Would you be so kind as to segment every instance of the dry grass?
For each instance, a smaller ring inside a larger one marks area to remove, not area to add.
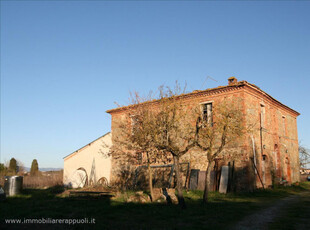
[[[63,183],[63,171],[51,171],[47,172],[41,172],[41,174],[37,176],[30,176],[28,175],[24,176],[23,183],[23,187],[26,188],[45,188],[52,187],[58,185],[62,185]]]
[[[41,172],[38,176],[22,175],[24,176],[23,181],[23,188],[47,188],[52,187],[58,185],[62,185],[63,183],[63,171],[61,170],[62,171],[57,171]],[[5,175],[0,175],[0,186],[3,186],[4,184],[4,176],[7,176]]]

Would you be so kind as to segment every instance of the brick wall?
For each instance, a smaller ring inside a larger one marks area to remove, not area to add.
[[[225,165],[234,163],[235,169],[234,183],[237,190],[251,190],[256,187],[261,187],[263,182],[264,186],[267,187],[284,179],[290,183],[299,181],[299,162],[298,149],[297,122],[296,120],[298,113],[290,109],[259,90],[254,88],[247,84],[237,84],[209,91],[208,90],[191,94],[182,98],[189,111],[200,103],[211,102],[215,105],[229,99],[235,102],[242,111],[244,115],[244,125],[247,126],[255,124],[252,132],[247,134],[230,144],[226,146],[220,157],[221,158],[220,165]],[[181,157],[181,162],[189,162],[192,169],[199,169],[204,171],[207,166],[206,156],[196,149],[193,149]],[[128,163],[133,168],[137,167],[139,161],[128,161],[128,157],[124,154],[118,155],[112,155],[112,181],[119,179],[117,172]],[[121,130],[117,130],[117,120],[126,119],[129,123],[128,110],[124,109],[111,111],[112,119],[112,140],[117,137],[121,136]],[[256,175],[253,165],[254,154],[253,147],[253,140],[255,152],[258,172]],[[172,159],[168,158],[162,161],[158,160],[156,164],[163,164],[172,163]],[[134,156],[132,153],[128,155]]]

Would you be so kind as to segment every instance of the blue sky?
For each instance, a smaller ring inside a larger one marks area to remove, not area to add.
[[[145,94],[163,84],[172,85],[176,79],[182,83],[187,82],[188,90],[211,88],[227,84],[227,78],[231,76],[253,83],[280,101],[301,113],[298,122],[299,140],[310,149],[310,105],[309,101],[310,81],[310,2],[272,2],[234,1],[230,2],[198,1],[168,1],[131,2],[93,1],[1,1],[1,162],[7,161],[12,157],[19,159],[27,166],[31,165],[32,159],[37,158],[40,167],[63,167],[63,157],[102,135],[110,130],[110,115],[104,112],[117,106],[113,102],[124,104],[128,103],[129,91],[135,90]],[[209,80],[205,81],[208,75],[218,81]]]

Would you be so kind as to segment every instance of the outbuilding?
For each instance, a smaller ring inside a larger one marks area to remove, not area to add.
[[[112,136],[110,132],[109,132],[104,135],[100,137],[65,157],[64,158],[64,176],[63,181],[66,186],[74,188],[82,187],[95,184],[100,183],[106,184],[110,182],[111,165],[111,161],[110,150],[112,143]]]

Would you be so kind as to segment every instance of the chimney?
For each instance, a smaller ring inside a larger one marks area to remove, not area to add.
[[[236,78],[232,76],[233,77],[228,78],[228,85],[233,85],[237,83],[238,82],[237,79],[238,78]]]

